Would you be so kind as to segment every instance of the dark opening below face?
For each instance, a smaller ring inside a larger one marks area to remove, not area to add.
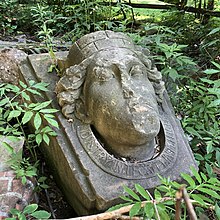
[[[147,69],[143,63],[133,54],[128,54],[127,51],[118,51],[101,51],[89,66],[87,70],[88,71],[84,87],[85,111],[90,119],[91,123],[103,139],[110,150],[119,155],[124,157],[131,156],[140,149],[144,149],[146,152],[151,150],[152,146],[149,145],[158,133],[160,128],[159,114],[154,89],[147,76]],[[109,53],[111,56],[109,59]]]

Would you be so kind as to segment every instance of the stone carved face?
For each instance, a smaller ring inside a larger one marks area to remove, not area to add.
[[[146,160],[151,159],[154,154],[155,138],[158,134],[160,129],[160,122],[158,108],[158,102],[161,98],[163,93],[164,87],[161,79],[161,75],[146,56],[138,51],[117,47],[109,49],[105,49],[97,52],[82,61],[79,64],[71,66],[67,69],[65,74],[58,83],[56,89],[59,103],[62,107],[62,111],[67,118],[78,118],[84,123],[90,124],[96,136],[104,145],[108,151],[116,156],[140,160]]]
[[[147,68],[138,58],[133,55],[124,54],[123,51],[116,50],[118,51],[112,51],[110,60],[108,51],[99,52],[87,68],[87,74],[83,90],[85,111],[91,123],[100,135],[105,143],[108,149],[120,156],[128,157],[145,158],[152,154],[153,147],[152,142],[156,135],[158,134],[160,127],[159,115],[157,105],[156,97],[154,89],[147,76]]]

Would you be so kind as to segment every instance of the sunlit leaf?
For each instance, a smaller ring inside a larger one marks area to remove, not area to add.
[[[38,130],[40,127],[42,123],[42,120],[40,114],[37,112],[34,118],[34,125],[36,130]]]
[[[48,123],[57,128],[59,128],[59,126],[56,120],[52,119],[53,118],[44,117]]]
[[[197,190],[199,190],[199,191],[207,194],[213,197],[213,198],[220,199],[220,195],[214,191],[213,190],[201,187],[198,187]]]
[[[35,217],[37,219],[48,219],[51,215],[51,214],[45,211],[41,210],[39,211],[37,211],[31,214],[31,216]]]
[[[218,219],[220,219],[220,208],[216,202],[215,207],[215,213]]]
[[[32,213],[37,210],[38,206],[37,204],[32,204],[27,206],[26,206],[23,211],[24,214],[28,214]]]
[[[154,206],[151,202],[147,203],[146,203],[144,207],[144,212],[146,216],[150,219],[153,217],[155,211]]]
[[[135,184],[135,187],[138,193],[140,193],[140,195],[148,201],[149,199],[150,201],[150,199],[149,195],[146,191],[141,185],[137,184]]]
[[[191,194],[191,197],[200,204],[202,205],[206,205],[205,204],[204,200],[200,197],[200,195],[195,194]]]
[[[141,201],[140,198],[133,190],[126,186],[124,186],[124,191],[126,192],[132,197],[136,200],[139,201]]]
[[[202,180],[198,172],[195,168],[196,167],[191,166],[190,168],[197,181],[201,184]]]
[[[46,101],[44,102],[39,104],[35,107],[32,109],[35,111],[37,111],[46,107],[51,104],[52,101]]]
[[[135,203],[132,207],[129,212],[129,215],[131,218],[137,215],[139,212],[141,208],[141,202],[136,202],[138,203]]]
[[[22,118],[22,124],[25,124],[30,121],[33,115],[33,112],[29,111],[25,112],[24,116]]]
[[[196,186],[195,182],[190,175],[183,173],[181,175],[183,179],[187,181],[188,182],[190,186],[194,188]]]

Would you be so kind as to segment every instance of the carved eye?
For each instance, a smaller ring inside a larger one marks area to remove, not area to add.
[[[140,76],[144,74],[143,66],[142,68],[140,65],[135,65],[137,66],[133,66],[130,71],[130,75],[135,77],[136,76]]]

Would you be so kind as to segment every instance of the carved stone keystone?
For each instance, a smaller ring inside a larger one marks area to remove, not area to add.
[[[61,128],[56,130],[58,136],[52,139],[49,146],[42,146],[42,151],[46,156],[64,192],[70,203],[79,215],[83,215],[105,210],[121,201],[119,197],[123,192],[123,184],[132,188],[136,182],[150,190],[160,184],[158,174],[164,177],[169,177],[173,180],[180,180],[180,172],[190,173],[190,166],[196,167],[195,161],[179,122],[176,118],[164,87],[161,74],[152,63],[145,51],[134,45],[131,39],[122,33],[115,33],[111,31],[100,31],[86,35],[77,41],[70,49],[69,53],[57,53],[57,57],[60,61],[63,71],[63,75],[60,79],[56,74],[47,73],[48,67],[52,64],[48,54],[30,55],[20,67],[21,71],[21,79],[27,83],[31,80],[49,82],[49,91],[44,94],[43,100],[53,100],[53,107],[60,109],[60,113],[56,114],[56,118]],[[32,97],[34,101],[39,101],[36,97]]]

